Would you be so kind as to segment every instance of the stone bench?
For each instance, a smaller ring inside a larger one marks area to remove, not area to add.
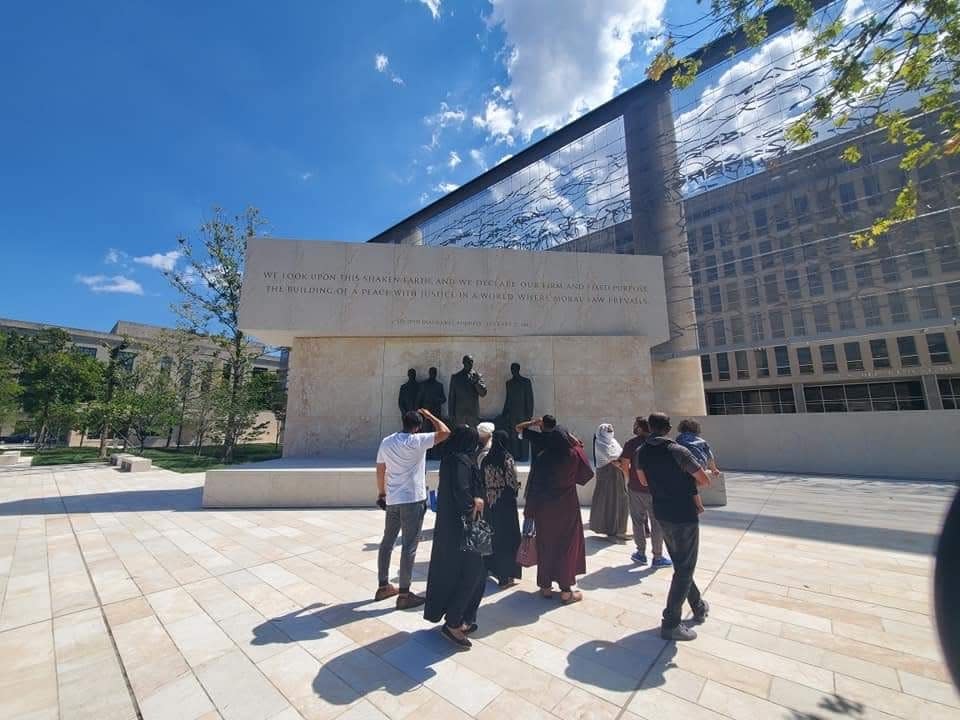
[[[20,450],[14,450],[12,451],[4,451],[0,456],[0,466],[13,466],[19,464],[21,460]]]
[[[114,453],[109,456],[109,461],[110,465],[115,466],[120,466],[123,459],[127,457],[136,457],[129,453]]]
[[[707,471],[707,475],[711,482],[709,487],[699,489],[699,493],[704,506],[711,507],[725,506],[727,502],[725,479],[722,471],[717,477]]]
[[[152,462],[149,458],[132,455],[124,455],[120,462],[120,470],[123,472],[133,472],[146,471],[152,469]]]

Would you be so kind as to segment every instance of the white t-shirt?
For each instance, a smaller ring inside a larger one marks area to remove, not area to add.
[[[435,433],[411,433],[398,432],[385,437],[381,442],[377,455],[376,462],[386,464],[386,504],[393,505],[426,501],[426,451],[435,445]]]

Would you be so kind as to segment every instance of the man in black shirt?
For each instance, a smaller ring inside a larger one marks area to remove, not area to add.
[[[694,640],[697,632],[680,623],[684,600],[688,601],[693,611],[693,621],[698,624],[705,621],[709,609],[693,579],[699,548],[699,513],[704,511],[698,495],[698,486],[709,486],[709,480],[690,451],[666,437],[671,429],[670,418],[662,413],[653,413],[648,418],[651,434],[637,452],[634,462],[641,483],[648,486],[652,495],[654,514],[662,529],[665,543],[673,562],[674,571],[661,626],[661,637],[670,640]]]

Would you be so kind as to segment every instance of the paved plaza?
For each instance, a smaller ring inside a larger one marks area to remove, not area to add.
[[[126,475],[100,466],[0,470],[0,718],[167,719],[271,720],[489,718],[575,720],[817,718],[960,718],[960,700],[950,685],[931,624],[931,550],[953,486],[935,483],[728,473],[729,505],[704,515],[698,580],[711,604],[711,617],[695,642],[677,645],[660,640],[656,631],[670,572],[632,566],[631,547],[588,536],[588,573],[581,581],[585,602],[568,607],[538,597],[529,570],[520,586],[503,592],[489,583],[473,650],[458,654],[416,611],[405,613],[371,600],[376,584],[376,549],[384,516],[377,510],[202,511],[200,504],[202,477],[162,471]],[[430,529],[421,544],[415,589],[422,590],[430,551]]]

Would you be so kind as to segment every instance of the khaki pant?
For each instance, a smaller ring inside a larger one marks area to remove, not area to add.
[[[641,555],[646,555],[646,538],[645,529],[648,519],[650,524],[652,553],[655,558],[663,555],[663,534],[660,525],[654,516],[652,494],[644,492],[638,492],[631,489],[627,492],[629,496],[629,505],[635,543],[638,551]]]

